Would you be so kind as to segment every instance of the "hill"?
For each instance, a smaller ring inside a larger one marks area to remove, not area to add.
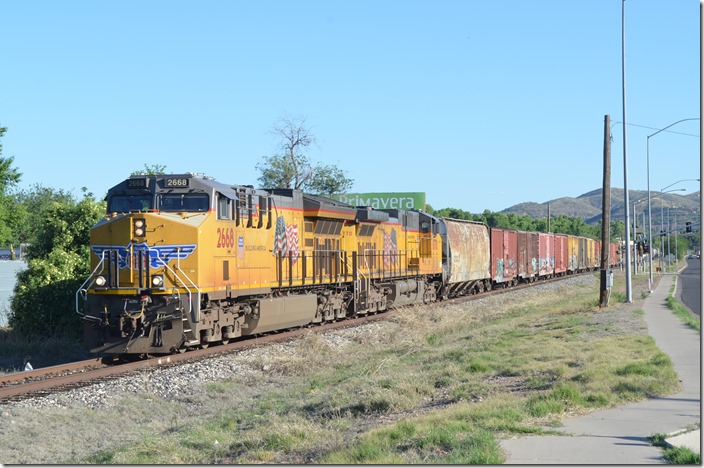
[[[543,203],[527,202],[518,204],[501,211],[503,213],[513,213],[517,215],[527,215],[535,219],[546,218],[549,206],[551,219],[560,215],[583,218],[587,224],[597,224],[601,221],[602,189],[597,189],[576,197],[565,197],[552,200]],[[652,228],[661,227],[661,218],[667,225],[668,211],[671,225],[683,226],[686,221],[700,223],[700,191],[683,196],[673,193],[663,193],[651,191]],[[634,201],[638,225],[642,226],[643,212],[647,212],[647,198],[648,192],[643,190],[629,190],[629,210],[632,218],[634,214]],[[611,219],[623,221],[624,217],[624,190],[619,188],[611,188]]]

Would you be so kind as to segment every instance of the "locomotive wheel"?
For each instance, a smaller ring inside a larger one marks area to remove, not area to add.
[[[207,349],[209,347],[209,343],[207,342],[201,341],[200,345],[199,346],[200,349]]]
[[[221,343],[224,345],[228,344],[230,340],[228,339],[223,339],[222,338]]]

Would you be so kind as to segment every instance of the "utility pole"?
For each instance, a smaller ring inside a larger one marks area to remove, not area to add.
[[[609,298],[609,290],[611,286],[611,273],[609,269],[610,239],[610,184],[611,168],[610,125],[610,116],[605,114],[604,127],[604,160],[603,177],[602,200],[602,228],[600,292],[600,308],[607,307]]]

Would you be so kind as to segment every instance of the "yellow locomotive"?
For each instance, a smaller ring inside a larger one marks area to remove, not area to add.
[[[76,309],[84,318],[87,341],[92,344],[94,352],[109,355],[170,353],[250,335],[381,311],[393,306],[434,301],[443,287],[443,258],[442,223],[436,218],[418,211],[382,210],[358,207],[288,189],[264,190],[225,184],[200,175],[134,175],[108,191],[106,216],[91,229],[91,273],[76,294]]]

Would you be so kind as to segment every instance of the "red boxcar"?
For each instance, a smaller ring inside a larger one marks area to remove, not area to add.
[[[495,284],[517,283],[518,264],[517,251],[517,231],[495,228],[491,228],[491,271],[492,279]]]
[[[517,253],[518,263],[518,275],[520,279],[527,282],[534,281],[538,274],[538,233],[532,232],[519,231],[517,235],[518,241],[518,249]]]
[[[562,234],[555,234],[554,253],[554,273],[561,276],[567,273],[569,262],[568,237]]]
[[[609,263],[610,264],[608,265],[613,267],[618,265],[619,263],[618,244],[616,243],[610,243]]]
[[[538,261],[539,263],[539,277],[551,277],[554,273],[554,239],[555,235],[553,234],[538,233],[539,243]]]

